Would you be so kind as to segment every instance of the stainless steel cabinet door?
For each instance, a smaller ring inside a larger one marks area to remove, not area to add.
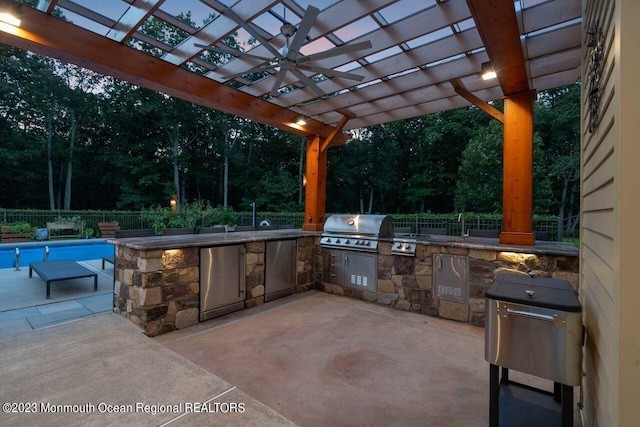
[[[465,304],[468,300],[468,273],[469,269],[468,262],[468,257],[462,256],[443,254],[434,254],[434,271],[433,276],[435,297]]]
[[[284,240],[282,241],[269,241],[266,245],[265,288],[265,301],[268,301],[295,293],[296,276],[297,244],[297,240]]]
[[[210,318],[243,308],[245,275],[244,266],[244,245],[235,245],[200,249],[200,303],[201,321]],[[230,307],[222,310],[217,310],[225,307]]]
[[[377,255],[373,254],[364,254],[345,251],[343,254],[344,276],[344,286],[348,286],[357,289],[365,290],[371,292],[377,292]]]

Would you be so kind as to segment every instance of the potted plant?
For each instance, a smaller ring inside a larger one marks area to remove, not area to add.
[[[92,228],[88,227],[84,229],[84,234],[86,239],[93,237],[94,230]]]
[[[6,223],[2,225],[1,230],[1,237],[2,242],[26,242],[31,241],[35,237],[35,233],[33,232],[30,224],[25,222],[20,223],[10,224]]]
[[[79,217],[75,216],[70,218],[66,217],[58,216],[54,222],[47,222],[47,227],[48,233],[50,238],[55,236],[59,238],[66,237],[71,237],[80,238],[84,236],[83,227],[84,229],[84,223]],[[67,231],[67,234],[62,234],[63,230],[70,230],[71,234]],[[76,230],[80,231],[76,234],[75,232]]]

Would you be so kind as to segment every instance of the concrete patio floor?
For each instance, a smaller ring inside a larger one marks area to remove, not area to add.
[[[386,308],[357,300],[311,291],[263,305],[256,310],[240,312],[155,338],[160,343],[228,382],[300,425],[309,426],[488,426],[488,365],[484,360],[483,329],[467,325]]]
[[[3,411],[0,415],[0,425],[59,426],[81,425],[86,426],[155,426],[166,425],[187,426],[214,425],[237,426],[286,426],[292,423],[231,385],[143,335],[138,327],[126,319],[116,314],[107,314],[60,325],[6,337],[0,341],[0,400],[3,404]],[[219,412],[184,412],[187,404],[205,405],[214,409],[218,403]],[[231,403],[243,403],[244,412],[229,410]],[[27,406],[5,406],[12,403],[27,403]]]
[[[119,315],[107,314],[4,337],[0,341],[0,400],[4,402],[37,402],[38,414],[0,413],[0,425],[116,425],[361,426],[488,426],[488,365],[484,359],[484,332],[482,328],[389,308],[344,297],[311,291],[278,300],[154,338],[146,337],[137,326]],[[510,379],[548,390],[554,389],[552,382],[513,372]],[[89,408],[89,413],[57,412],[42,413],[42,405],[77,405],[75,409]],[[188,411],[186,405],[213,408],[220,404],[218,412]],[[124,413],[105,413],[106,405],[123,405]],[[137,406],[162,407],[173,409],[151,414]],[[230,405],[241,405],[244,411],[229,411]],[[574,415],[574,427],[581,425],[577,409]],[[574,404],[579,396],[579,389],[575,388]]]

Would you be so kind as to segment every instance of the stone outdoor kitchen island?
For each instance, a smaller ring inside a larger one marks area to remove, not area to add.
[[[297,244],[296,260],[295,292],[301,292],[312,288],[313,248],[313,237],[299,230],[283,230],[278,231],[238,232],[231,233],[119,239],[111,241],[116,245],[116,255],[114,289],[114,311],[128,318],[143,329],[150,337],[194,325],[199,322],[200,306],[200,248],[234,245],[244,245],[244,309],[263,304],[265,292],[265,249],[267,240],[288,240],[295,239]]]
[[[468,323],[483,327],[485,322],[485,292],[500,272],[532,274],[536,277],[549,277],[568,281],[574,291],[578,291],[579,268],[578,249],[572,244],[552,242],[539,242],[535,245],[518,245],[500,244],[497,238],[458,238],[454,236],[434,236],[417,238],[415,257],[392,255],[392,242],[379,241],[377,260],[377,286],[374,292],[351,286],[340,286],[324,282],[315,286],[328,293],[348,296],[396,308]],[[441,283],[437,283],[437,270],[446,268],[446,264],[455,261],[464,267],[454,272],[467,274],[465,278],[461,278],[458,288],[447,283],[447,278]],[[321,252],[316,255],[316,267],[321,270],[324,258],[326,264],[326,255]],[[459,296],[455,291],[459,289]]]
[[[265,258],[266,242],[296,239],[296,263],[295,292],[303,292],[313,288],[329,293],[351,297],[395,308],[482,326],[485,321],[485,292],[499,273],[504,271],[530,273],[538,277],[551,277],[568,281],[576,293],[578,289],[578,249],[572,244],[539,241],[536,245],[514,245],[500,244],[498,239],[474,238],[459,239],[452,236],[418,237],[415,258],[392,254],[390,240],[381,239],[377,250],[375,287],[361,289],[327,283],[323,266],[326,262],[326,249],[320,246],[320,233],[297,230],[267,231],[120,239],[114,240],[116,255],[114,290],[114,310],[140,326],[150,337],[198,324],[200,316],[200,248],[234,245],[244,245],[244,289],[243,308],[249,308],[265,303]],[[465,275],[459,286],[438,282],[438,271],[454,262],[462,265]]]

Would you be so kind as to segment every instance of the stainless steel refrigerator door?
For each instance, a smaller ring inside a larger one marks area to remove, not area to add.
[[[235,311],[244,308],[245,274],[244,256],[245,252],[243,245],[234,245],[200,249],[200,320],[205,320]]]
[[[296,240],[285,240],[281,241],[268,241],[266,245],[265,297],[265,301],[269,301],[295,293],[297,253],[297,244]]]

